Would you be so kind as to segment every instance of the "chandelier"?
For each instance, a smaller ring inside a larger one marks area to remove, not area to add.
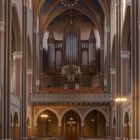
[[[79,0],[60,0],[63,5],[68,7],[72,7],[76,5],[78,1]]]
[[[74,82],[75,81],[75,77],[76,77],[81,74],[82,74],[80,68],[80,66],[74,65],[64,65],[62,68],[61,74],[65,77],[66,77],[68,82]]]

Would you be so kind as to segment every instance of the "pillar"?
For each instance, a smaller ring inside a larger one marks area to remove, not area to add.
[[[107,64],[106,62],[107,67],[106,72],[107,70],[106,74],[107,82],[107,88],[106,86],[107,90],[106,88],[107,92],[109,92],[110,94],[111,90],[111,82],[110,69],[110,65],[111,61],[110,57],[111,59],[110,54],[111,56],[110,49],[110,25],[107,24],[106,27],[106,32],[107,46],[107,52],[106,57],[107,61],[106,59]],[[107,21],[105,22],[110,22],[108,21]]]
[[[115,68],[111,68],[111,91],[113,99],[115,96],[115,88],[116,82],[115,84],[116,78],[116,69]]]
[[[5,16],[4,14],[3,21],[5,20],[4,25],[1,29],[3,28],[5,33],[0,34],[3,36],[4,34],[4,45],[0,46],[2,47],[2,53],[3,53],[2,57],[2,61],[3,61],[1,69],[3,70],[2,73],[3,76],[1,85],[2,89],[1,88],[2,94],[2,99],[3,97],[2,104],[2,140],[10,140],[11,138],[11,122],[10,105],[11,102],[10,97],[10,58],[11,40],[11,22],[11,15],[12,11],[11,6],[11,0],[4,0],[3,7],[1,8],[5,8],[4,10]]]
[[[84,138],[84,123],[81,123],[81,136],[80,134],[81,138]]]
[[[121,60],[121,55],[120,51],[121,47],[121,12],[122,14],[121,9],[121,2],[122,4],[121,0],[114,0],[115,12],[115,22],[116,20],[115,27],[115,45],[116,59],[116,63],[115,61],[116,67],[115,65],[116,69],[116,74],[115,85],[116,83],[115,88],[116,86],[115,91],[115,97],[120,97],[122,95],[121,90],[121,63],[119,62],[121,62],[120,58]],[[120,140],[122,140],[123,123],[122,110],[122,103],[117,103],[115,104],[116,116],[116,126],[115,139]]]
[[[26,85],[26,65],[27,67],[26,62],[26,57],[27,41],[27,10],[28,2],[27,0],[23,0],[22,3],[22,54],[23,52],[22,59],[22,85],[21,100],[20,118],[20,140],[27,140],[27,100]]]
[[[4,14],[4,0],[1,0],[0,3],[0,67],[1,65],[0,74],[0,112],[2,112],[2,94],[3,80],[3,76],[4,70],[3,72],[4,68],[3,70],[4,64],[4,60],[3,62],[4,54],[4,29],[5,31],[4,27],[5,29],[4,25],[5,27]],[[0,113],[0,139],[2,139],[2,113]]]
[[[60,122],[58,125],[58,137],[62,137],[62,124]]]
[[[20,97],[21,91],[21,85],[22,87],[21,83],[22,84],[21,82],[22,78],[21,80],[22,70],[22,52],[20,51],[18,52],[14,52],[13,55],[13,64],[14,72],[13,70],[14,74],[14,82],[13,80],[14,84],[14,87],[15,95],[19,97]]]
[[[28,104],[32,104],[30,102],[32,91],[32,69],[27,69],[27,83],[26,87],[27,85],[27,90],[28,100]]]
[[[129,74],[129,64],[130,52],[128,51],[121,51],[121,76],[122,74],[121,79],[121,91],[124,96],[128,95],[129,91],[129,87],[128,83],[130,79],[128,78],[130,77]]]
[[[14,124],[13,127],[13,140],[19,140],[19,125],[18,124]]]
[[[139,79],[140,75],[139,71],[140,69],[139,61],[140,62],[140,43],[139,38],[140,40],[140,29],[138,25],[140,18],[139,8],[140,9],[138,6],[140,6],[140,1],[138,0],[134,0],[136,1],[131,1],[132,5],[131,12],[131,41],[132,45],[131,43],[132,62],[132,79],[131,83],[132,89],[131,87],[132,98],[132,102],[131,106],[132,110],[131,129],[131,140],[139,140],[140,138],[140,120],[139,122],[140,114],[139,116],[140,108],[140,96],[139,92],[140,88],[139,89],[140,85]]]

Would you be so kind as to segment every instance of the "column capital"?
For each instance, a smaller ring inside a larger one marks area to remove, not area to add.
[[[36,33],[38,33],[38,29],[37,26],[34,26],[33,28],[33,32]]]
[[[115,7],[119,6],[119,0],[113,0],[113,6]]]
[[[5,22],[4,21],[0,21],[0,32],[4,32],[5,30]]]
[[[110,70],[112,75],[115,74],[116,74],[116,69],[115,68],[111,68],[111,70]]]
[[[16,59],[21,59],[22,57],[22,53],[23,55],[22,51],[17,51],[13,53],[13,57],[14,61]]]
[[[33,70],[31,69],[27,69],[27,73],[28,75],[32,75]]]
[[[128,51],[121,51],[121,58],[128,58],[129,60],[130,56],[130,52]]]

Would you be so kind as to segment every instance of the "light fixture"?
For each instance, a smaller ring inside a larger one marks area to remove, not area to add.
[[[41,118],[48,118],[48,115],[46,114],[41,114]]]
[[[48,122],[52,122],[52,120],[50,119],[48,119]]]
[[[79,0],[60,0],[63,5],[67,7],[72,7],[76,5],[78,1]]]
[[[71,117],[72,118],[68,119],[72,121],[74,119]]]
[[[116,99],[115,97],[115,102],[120,103],[126,102],[127,100],[127,98],[125,97],[117,97]]]
[[[91,119],[91,122],[94,122],[95,120],[96,119]]]

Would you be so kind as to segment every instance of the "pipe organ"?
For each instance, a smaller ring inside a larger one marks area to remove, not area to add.
[[[60,80],[63,76],[63,82],[79,83],[84,83],[79,79],[86,79],[87,75],[93,74],[97,73],[96,68],[96,41],[93,30],[92,30],[90,34],[90,36],[88,40],[81,40],[78,35],[74,32],[70,31],[72,32],[67,33],[63,40],[55,40],[53,33],[54,32],[50,32],[49,34],[48,41],[47,63],[49,67],[47,69],[47,75],[56,75],[61,77]],[[92,78],[90,82],[89,77],[88,80],[91,86],[92,80]]]

